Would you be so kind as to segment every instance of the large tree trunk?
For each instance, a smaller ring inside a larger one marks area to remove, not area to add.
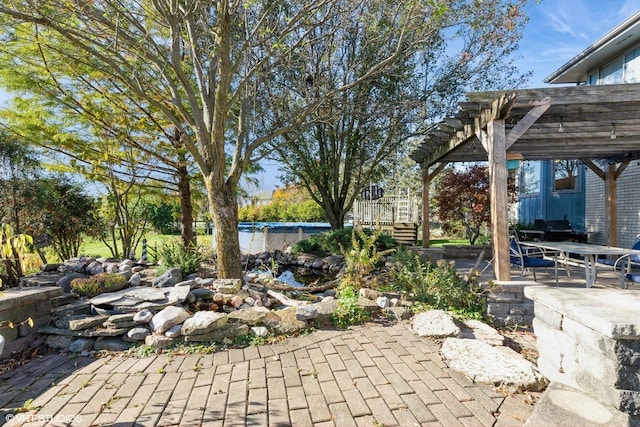
[[[181,215],[180,220],[182,242],[185,247],[195,247],[197,244],[193,229],[193,208],[191,199],[190,180],[186,166],[180,165],[177,170],[178,182],[177,184],[180,198]]]
[[[209,202],[209,210],[213,220],[216,232],[216,245],[218,278],[243,278],[238,231],[238,209],[236,193],[225,184],[218,186],[214,185],[213,180],[211,176],[205,176],[204,179]]]
[[[344,218],[345,216],[341,209],[335,209],[332,203],[324,202],[322,206],[326,218],[330,225],[332,230],[335,230],[344,228]]]

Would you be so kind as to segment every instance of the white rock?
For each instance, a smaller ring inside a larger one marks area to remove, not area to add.
[[[119,267],[120,270],[123,271],[131,270],[133,268],[134,264],[135,263],[131,260],[127,259],[120,262]]]
[[[216,290],[224,294],[234,294],[238,292],[241,288],[242,284],[242,280],[238,279],[218,279],[213,282],[213,286],[215,286]]]
[[[425,312],[419,313],[415,315],[412,321],[412,329],[417,335],[423,337],[427,336],[432,337],[456,337],[460,335],[460,330],[454,322],[452,317],[443,310],[432,310]]]
[[[316,304],[307,304],[305,305],[300,305],[296,307],[296,319],[303,321],[314,319],[318,317],[318,312]]]
[[[135,327],[133,328],[127,332],[127,337],[133,340],[138,341],[142,341],[146,339],[146,338],[150,333],[150,332],[147,328],[141,327]]]
[[[461,332],[461,338],[473,339],[477,339],[493,346],[503,346],[506,338],[497,331],[497,330],[482,322],[474,319],[469,319],[464,322],[464,327]]]
[[[103,267],[105,272],[110,274],[114,274],[118,272],[119,272],[118,265],[119,264],[113,263],[107,263],[103,265]]]
[[[390,305],[389,298],[385,296],[381,296],[376,299],[376,305],[381,308],[383,309],[389,307]]]
[[[141,274],[138,272],[136,272],[130,277],[129,282],[130,285],[135,287],[140,286],[141,282]]]
[[[479,340],[469,339],[447,338],[443,344],[440,352],[446,364],[451,368],[464,374],[474,382],[478,382],[492,384],[501,390],[510,392],[537,391],[544,389],[548,382],[533,364],[508,347],[494,347]]]
[[[267,336],[269,332],[267,328],[262,326],[253,326],[255,327],[251,327],[251,329],[256,336],[258,336],[262,337]]]
[[[173,338],[178,337],[182,335],[181,331],[183,326],[184,325],[180,324],[174,326],[170,328],[165,332],[165,336],[168,337]]]
[[[198,335],[214,331],[223,327],[228,321],[228,317],[226,313],[222,313],[210,311],[201,311],[196,313],[190,318],[185,320],[182,329],[182,335]]]
[[[170,306],[165,308],[153,316],[150,325],[153,331],[162,334],[170,328],[178,324],[182,323],[189,318],[189,314],[184,308],[175,306]]]

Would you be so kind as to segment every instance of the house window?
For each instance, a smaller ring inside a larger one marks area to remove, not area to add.
[[[598,72],[593,72],[595,73],[590,74],[588,78],[588,85],[597,85],[598,83]]]
[[[540,173],[541,167],[540,162],[534,161],[527,161],[522,163],[521,179],[520,184],[520,193],[523,195],[532,195],[540,193]]]
[[[640,82],[640,48],[636,48],[625,55],[625,83],[636,83]]]
[[[623,83],[623,60],[621,56],[610,63],[600,69],[600,84],[618,84]]]
[[[573,191],[578,190],[578,176],[580,168],[580,160],[554,160],[554,191]]]

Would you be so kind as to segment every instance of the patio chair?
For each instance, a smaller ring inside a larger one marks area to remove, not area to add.
[[[628,288],[628,282],[631,282],[635,284],[640,284],[640,272],[637,271],[640,267],[640,256],[636,254],[621,255],[617,260],[616,259],[613,267],[616,274],[620,279],[620,284],[622,289]],[[640,249],[639,241],[635,243],[632,249]],[[636,271],[631,270],[636,268]]]
[[[631,262],[631,268],[640,268],[640,255],[631,255],[628,257],[625,256],[625,262]],[[619,258],[614,259],[602,258],[598,258],[597,263],[615,267],[619,260]],[[636,250],[640,250],[640,240],[638,240],[632,247],[631,249]]]
[[[558,281],[557,262],[553,260],[544,259],[542,251],[533,252],[528,250],[525,255],[516,237],[511,235],[510,240],[510,263],[521,268],[521,277],[523,277],[527,269],[530,269],[533,273],[534,281],[537,281],[535,270],[538,268],[544,268],[553,267],[556,284],[557,287]]]

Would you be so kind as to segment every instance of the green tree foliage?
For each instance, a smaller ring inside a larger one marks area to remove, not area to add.
[[[305,189],[293,186],[287,188],[275,190],[271,200],[265,204],[259,204],[254,200],[248,205],[244,206],[239,209],[239,219],[242,221],[257,221],[312,222],[322,222],[326,221],[322,208],[313,200],[308,195]]]
[[[91,236],[100,240],[108,247],[113,257],[128,257],[139,245],[146,231],[149,220],[149,211],[145,208],[144,197],[144,187],[134,183],[113,181],[111,190],[108,195],[100,198],[97,208],[96,222],[90,232]]]
[[[62,260],[78,255],[79,248],[82,238],[82,233],[86,232],[92,223],[93,200],[87,195],[83,193],[81,187],[72,183],[65,176],[59,175],[42,176],[43,170],[35,158],[36,153],[28,149],[25,144],[19,143],[2,133],[0,137],[0,168],[3,176],[0,180],[0,216],[3,222],[10,225],[17,234],[26,233],[33,236],[47,234],[52,242],[53,249]]]
[[[37,211],[42,211],[41,232],[48,235],[51,241],[53,249],[61,260],[65,260],[78,256],[83,237],[91,228],[94,223],[94,212],[95,206],[94,199],[82,192],[82,188],[76,184],[74,184],[62,177],[54,177],[31,182],[38,187],[42,193],[40,197],[41,203],[34,203],[31,208]]]
[[[177,231],[176,226],[177,223],[176,218],[179,214],[179,207],[174,204],[171,204],[164,201],[161,201],[157,203],[148,203],[147,206],[149,221],[155,231],[161,234],[176,234]]]
[[[36,176],[36,172],[40,169],[40,165],[36,158],[36,153],[29,149],[27,145],[18,140],[12,138],[3,130],[0,134],[0,190],[0,212],[1,222],[10,224],[17,233],[22,232],[24,222],[28,223],[35,222],[24,217],[31,214],[30,208],[29,195],[32,191],[38,189],[29,185],[29,178]]]
[[[27,177],[14,180],[0,180],[0,212],[0,216],[22,232],[35,236],[45,234],[49,237],[54,251],[62,261],[78,255],[83,234],[89,230],[93,223],[94,200],[85,194],[80,186],[71,182],[63,176],[56,175],[47,177]],[[11,191],[1,191],[8,187]]]
[[[395,2],[373,1],[357,3],[350,13],[334,17],[312,31],[318,40],[303,45],[301,51],[274,76],[270,107],[275,106],[275,111],[286,111],[300,104],[313,102],[318,106],[298,133],[286,133],[282,138],[293,140],[295,144],[283,144],[280,139],[269,147],[271,155],[281,162],[287,181],[302,183],[323,210],[333,229],[343,228],[346,215],[361,190],[372,182],[398,182],[397,177],[415,168],[406,168],[402,163],[408,153],[408,138],[426,133],[429,124],[451,111],[465,90],[514,87],[525,79],[514,67],[512,54],[517,45],[524,21],[523,6],[526,1],[503,0],[479,3],[475,0],[456,0],[444,2]],[[295,89],[293,101],[288,90],[292,85]],[[338,90],[346,85],[350,86],[348,91]]]

